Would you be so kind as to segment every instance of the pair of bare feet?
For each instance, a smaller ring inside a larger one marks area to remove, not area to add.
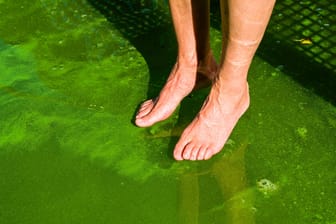
[[[142,103],[134,121],[138,127],[148,127],[159,121],[166,119],[172,114],[183,98],[189,94],[195,89],[211,84],[211,90],[200,111],[188,127],[183,132],[174,150],[174,158],[177,160],[207,160],[217,153],[222,149],[238,120],[247,109],[249,105],[249,97],[248,86],[246,80],[242,82],[225,78],[225,74],[221,74],[223,69],[219,69],[212,55],[204,63],[197,65],[189,65],[177,62],[171,72],[166,83],[157,98],[148,100]]]

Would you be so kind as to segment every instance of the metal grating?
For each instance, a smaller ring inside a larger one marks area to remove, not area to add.
[[[271,49],[279,49],[282,51],[283,46],[293,49],[295,52],[299,52],[304,56],[332,73],[336,73],[336,0],[277,0],[270,23],[267,29],[268,39],[272,44]],[[170,23],[168,13],[168,4],[166,0],[116,0],[112,1],[106,0],[87,0],[93,5],[106,15],[109,20],[115,24],[126,37],[135,38],[149,32],[153,29],[159,26],[165,26]],[[211,0],[212,16],[212,24],[219,28],[220,27],[219,0]],[[273,45],[278,43],[278,47]]]
[[[290,0],[277,1],[268,29],[268,30],[275,38],[277,43],[283,42],[287,45],[291,45],[296,49],[323,66],[335,73],[336,71],[336,2],[333,0],[321,0],[317,1],[305,0],[300,1]]]

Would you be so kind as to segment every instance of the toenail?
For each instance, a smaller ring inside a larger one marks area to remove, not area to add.
[[[189,160],[190,158],[190,157],[189,153],[183,153],[183,159]]]
[[[210,149],[207,149],[206,154],[205,152],[204,159],[206,160],[210,159],[212,155],[210,154],[212,154]]]
[[[176,156],[178,155],[174,155],[175,160],[181,161],[182,159],[183,161],[183,157],[180,155]]]
[[[196,160],[197,156],[197,150],[195,154],[195,152],[192,153],[191,158],[192,160]]]
[[[199,160],[203,160],[204,158],[204,154],[202,148],[199,152],[198,156],[197,154],[197,159]]]

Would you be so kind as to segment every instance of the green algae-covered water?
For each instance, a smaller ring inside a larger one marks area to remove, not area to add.
[[[253,223],[336,224],[336,109],[334,104],[292,79],[281,64],[275,66],[263,58],[256,56],[251,67],[249,77],[252,105],[240,121],[222,152],[209,161],[193,162],[174,162],[172,155],[173,147],[183,129],[197,112],[208,90],[201,90],[186,98],[171,118],[150,128],[140,130],[131,123],[139,102],[158,93],[174,62],[176,46],[166,3],[147,1],[116,1],[52,0],[14,1],[0,0],[0,220],[1,224],[28,223],[145,223],[217,224],[226,223],[248,224]],[[212,43],[217,58],[220,53],[220,30],[211,29]]]

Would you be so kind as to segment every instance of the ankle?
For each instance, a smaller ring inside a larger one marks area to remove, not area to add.
[[[213,84],[214,88],[218,90],[219,91],[224,90],[227,92],[229,92],[234,95],[239,95],[245,93],[247,90],[248,92],[248,83],[246,79],[239,78],[235,79],[233,79],[225,77],[218,76],[214,81]]]
[[[195,53],[191,53],[187,54],[179,54],[177,58],[177,64],[180,66],[188,67],[192,67],[196,68],[198,63],[197,62],[197,57]]]

